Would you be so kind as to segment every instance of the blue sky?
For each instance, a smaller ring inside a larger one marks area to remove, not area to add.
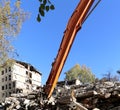
[[[65,76],[64,73],[74,66],[76,64],[85,65],[91,69],[91,70],[96,76],[100,78],[109,71],[114,74],[115,74],[118,69],[120,69],[120,11],[119,13],[120,8],[119,3],[120,5],[120,0],[102,0],[98,7],[97,7],[87,20],[82,27],[83,28],[79,31],[73,44],[70,52],[60,77],[59,80],[63,80]],[[68,21],[73,11],[77,5],[79,1],[80,0],[70,0],[69,2],[66,0],[58,0],[54,1],[52,0],[54,4],[56,9],[47,13],[46,14],[41,23],[37,23],[36,19],[38,12],[39,2],[36,0],[24,0],[26,1],[22,1],[22,7],[25,11],[30,12],[30,17],[22,26],[21,32],[19,34],[17,38],[14,42],[14,45],[19,55],[18,60],[24,61],[30,63],[34,66],[41,72],[42,72],[42,83],[44,84],[46,81],[49,75],[51,69],[51,65],[55,58],[57,54],[62,37]]]

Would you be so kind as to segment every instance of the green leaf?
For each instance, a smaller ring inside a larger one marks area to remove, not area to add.
[[[43,3],[45,6],[47,2],[47,0],[44,0]]]
[[[41,4],[40,7],[41,9],[45,9],[45,5],[43,4]]]
[[[45,15],[44,10],[40,8],[39,11],[40,15],[43,16]]]
[[[38,1],[42,2],[42,0],[40,0]]]
[[[46,10],[48,13],[49,9],[49,6],[46,6]]]
[[[55,9],[54,5],[51,5],[50,8],[52,10],[54,10]]]
[[[41,20],[40,15],[38,13],[37,20],[39,23]]]

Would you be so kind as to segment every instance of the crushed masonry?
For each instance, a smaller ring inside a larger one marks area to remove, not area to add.
[[[81,83],[78,85],[66,83],[60,82],[58,82],[58,86],[55,89],[52,96],[49,100],[46,99],[44,95],[43,88],[40,87],[40,88],[28,94],[19,93],[15,94],[12,94],[11,97],[7,97],[4,102],[2,102],[0,106],[0,110],[120,110],[120,82],[113,82],[107,81],[103,82],[99,81],[98,82],[90,84],[81,84]]]

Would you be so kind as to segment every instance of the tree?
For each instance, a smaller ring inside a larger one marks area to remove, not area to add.
[[[54,10],[55,8],[53,4],[52,4],[50,0],[39,0],[40,3],[38,16],[37,17],[37,21],[40,22],[41,21],[41,17],[44,17],[45,16],[45,12],[48,12],[50,10]]]
[[[78,64],[77,63],[74,67],[69,70],[70,71],[65,72],[66,76],[65,79],[68,80],[78,79],[82,82],[84,83],[93,82],[95,81],[95,76],[91,71],[90,69],[85,66],[81,66]]]
[[[101,79],[106,79],[108,81],[119,81],[119,76],[118,75],[114,75],[110,72],[107,73],[103,75],[105,76]]]
[[[20,1],[17,0],[13,6],[10,0],[1,0],[0,3],[0,65],[2,64],[8,59],[14,55],[14,49],[11,43],[15,37],[13,36],[16,36],[20,31],[22,24],[26,19],[28,14],[23,11],[20,7]]]

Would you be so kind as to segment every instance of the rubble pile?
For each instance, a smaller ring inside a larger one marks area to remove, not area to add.
[[[98,83],[86,85],[86,86],[76,88],[75,91],[76,89],[76,94],[75,92],[76,96],[77,102],[84,104],[82,105],[89,109],[99,108],[101,110],[111,110],[116,107],[118,106],[120,106],[120,88],[120,83],[116,82],[98,82]],[[120,110],[120,107],[119,108],[119,110]]]
[[[20,93],[15,94],[11,94],[11,97],[7,97],[4,102],[1,103],[1,105],[0,110],[41,110],[41,106],[39,105],[41,105],[40,102],[42,98],[39,97],[41,97],[40,94],[41,91],[35,90],[37,91],[34,91],[28,94]]]
[[[3,108],[2,110],[120,110],[120,82],[113,82],[107,81],[103,82],[99,81],[98,82],[90,84],[81,84],[77,85],[73,84],[59,83],[55,89],[55,90],[52,96],[49,100],[46,100],[44,96],[43,90],[41,89],[34,91],[29,94],[25,94],[27,95],[21,93],[17,94],[12,94],[11,97],[6,98],[5,100],[6,101],[1,104]]]
[[[85,108],[83,108],[79,107],[80,110],[82,109],[83,110],[91,110],[95,109],[100,110],[120,110],[120,82],[112,82],[108,81],[102,82],[103,81],[98,81],[98,82],[90,84],[73,85],[69,86],[69,85],[64,87],[64,91],[61,85],[61,89],[60,95],[62,96],[59,96],[58,101],[59,105],[61,104],[65,105],[68,104],[68,106],[69,106],[73,105],[75,106],[71,108],[73,109],[74,108],[76,109],[78,103],[83,107]],[[74,97],[76,101],[71,101]],[[73,102],[71,104],[72,105],[70,105],[70,101]],[[59,88],[60,90],[60,87],[58,87]],[[65,91],[66,88],[66,93]],[[70,94],[71,92],[71,96]],[[73,103],[74,102],[74,104]]]

